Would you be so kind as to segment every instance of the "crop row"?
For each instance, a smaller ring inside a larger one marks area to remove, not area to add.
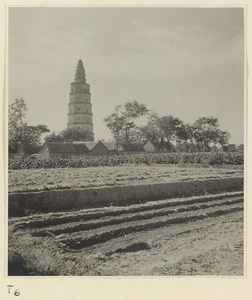
[[[198,164],[221,165],[243,165],[244,161],[242,153],[238,152],[232,153],[218,153],[214,154],[208,153],[162,153],[140,154],[117,155],[105,156],[95,156],[77,157],[61,158],[59,157],[51,159],[11,158],[9,160],[9,169],[29,169],[52,168],[81,168],[105,166],[119,166],[125,164]]]

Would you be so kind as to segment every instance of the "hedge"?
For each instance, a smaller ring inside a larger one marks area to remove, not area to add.
[[[9,161],[9,169],[24,169],[57,168],[81,168],[105,166],[118,166],[126,164],[148,164],[146,165],[155,164],[190,164],[188,165],[197,164],[222,165],[243,165],[244,162],[243,153],[239,152],[235,152],[233,153],[214,153],[216,154],[208,153],[162,153],[140,154],[117,155],[105,156],[94,156],[78,157],[60,158],[60,157],[52,159],[10,158]]]

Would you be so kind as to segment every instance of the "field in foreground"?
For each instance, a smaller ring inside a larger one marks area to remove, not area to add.
[[[243,169],[232,169],[227,167],[219,168],[210,167],[206,168],[197,166],[182,166],[157,164],[155,165],[128,165],[108,167],[72,168],[40,169],[9,170],[8,178],[9,190],[10,193],[14,192],[50,190],[63,189],[100,187],[137,185],[144,184],[165,183],[179,181],[201,180],[208,179],[217,179],[243,176]]]
[[[97,208],[61,213],[52,213],[9,219],[9,275],[63,275],[140,276],[218,275],[243,276],[243,192],[232,192],[215,195],[208,195],[178,199],[170,199],[155,201],[123,207],[111,207]]]

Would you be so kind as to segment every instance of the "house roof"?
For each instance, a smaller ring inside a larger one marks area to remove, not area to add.
[[[41,147],[39,146],[30,146],[20,145],[18,148],[18,153],[22,152],[21,151],[25,153],[23,154],[37,154],[39,151]]]
[[[103,142],[103,143],[109,151],[115,151],[117,148],[116,142]],[[123,149],[121,145],[119,143],[118,147],[118,151],[123,151]]]
[[[144,141],[146,142],[142,145],[144,146],[149,143],[154,146],[154,145],[150,140],[146,140],[148,141]]]
[[[144,149],[147,144],[148,144],[154,147],[155,148],[156,148],[154,144],[152,144],[154,143],[149,140],[147,140],[143,145]]]
[[[116,146],[116,143],[114,142],[103,142],[103,143],[107,148],[109,150],[115,150]]]
[[[84,142],[86,146],[88,149],[88,150],[92,150],[100,141],[90,141],[88,142]]]
[[[42,148],[47,147],[50,153],[75,153],[75,149],[72,144],[73,143],[61,143],[47,142],[42,146],[44,147]]]
[[[76,153],[85,153],[89,152],[89,150],[85,143],[83,142],[81,143],[74,143],[72,144],[74,148]]]

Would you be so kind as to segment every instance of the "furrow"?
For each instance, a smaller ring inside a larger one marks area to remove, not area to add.
[[[63,215],[62,213],[56,214],[49,214],[30,217],[24,217],[18,219],[10,220],[10,224],[13,223],[16,227],[21,228],[39,228],[49,226],[53,226],[68,223],[98,219],[100,219],[106,216],[112,216],[110,217],[121,215],[134,213],[147,211],[153,209],[159,209],[167,207],[171,207],[179,205],[189,205],[197,203],[202,203],[214,201],[223,199],[228,198],[239,197],[243,196],[243,192],[233,192],[207,196],[201,196],[176,199],[168,199],[155,201],[151,201],[143,204],[131,205],[127,207],[108,207],[95,209],[83,210],[73,213],[65,212]]]
[[[239,203],[232,206],[226,206],[222,209],[207,209],[197,214],[190,214],[187,212],[181,213],[178,217],[174,217],[170,216],[157,219],[158,218],[153,218],[146,222],[139,221],[124,223],[118,228],[118,226],[108,226],[103,233],[100,227],[99,231],[97,230],[92,230],[89,232],[84,232],[68,235],[64,235],[57,238],[59,242],[66,246],[70,249],[76,250],[100,243],[125,235],[135,232],[150,230],[162,227],[169,225],[195,221],[206,218],[211,217],[215,217],[237,211],[243,210],[243,206]]]
[[[208,208],[228,205],[230,206],[239,203],[243,202],[243,198],[239,197],[238,198],[218,200],[219,201],[211,201],[210,203],[192,204],[186,206],[182,205],[175,206],[174,208],[167,208],[151,209],[147,211],[143,211],[138,213],[133,213],[124,215],[120,215],[116,217],[106,216],[101,220],[101,219],[78,223],[68,223],[61,225],[53,227],[48,227],[41,229],[33,231],[32,234],[34,236],[44,236],[59,235],[64,233],[68,233],[89,230],[97,228],[102,227],[124,223],[133,221],[146,220],[157,217],[165,216],[173,214],[174,215],[182,212],[195,211]]]

